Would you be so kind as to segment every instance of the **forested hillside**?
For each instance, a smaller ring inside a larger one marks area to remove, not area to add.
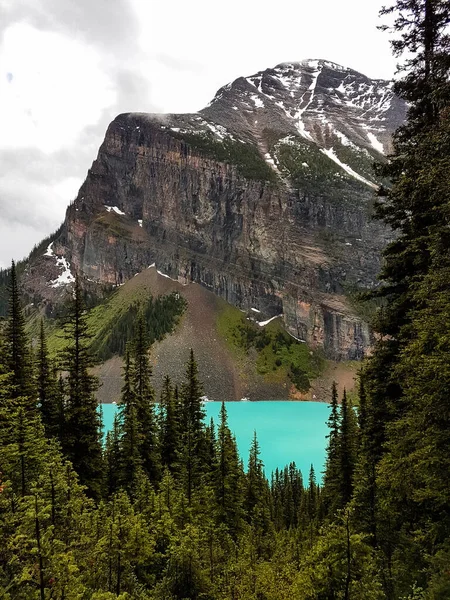
[[[450,126],[449,41],[450,5],[442,0],[397,0],[395,7],[382,12],[395,15],[395,53],[409,53],[397,90],[410,104],[408,123],[396,133],[393,155],[381,171],[393,186],[379,191],[377,214],[397,231],[396,240],[386,249],[380,287],[374,294],[382,300],[374,325],[378,338],[372,355],[362,367],[357,412],[344,394],[339,400],[334,386],[330,408],[327,462],[322,486],[317,485],[315,471],[302,475],[293,464],[271,475],[264,473],[256,434],[245,466],[240,459],[223,404],[218,425],[204,422],[201,378],[192,352],[187,358],[185,381],[176,387],[168,376],[159,399],[152,389],[149,353],[150,341],[142,313],[137,315],[133,341],[127,346],[119,415],[104,445],[88,346],[90,334],[80,286],[77,280],[66,318],[64,347],[57,365],[49,361],[44,326],[37,349],[29,347],[14,266],[10,285],[9,314],[2,332],[0,358],[0,597],[12,600],[45,599],[258,600],[447,600],[450,596],[450,333]]]

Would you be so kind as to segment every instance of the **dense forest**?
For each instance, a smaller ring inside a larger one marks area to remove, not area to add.
[[[304,480],[294,463],[266,478],[255,433],[245,465],[239,457],[223,403],[219,423],[205,423],[200,376],[192,351],[187,360],[185,381],[175,386],[168,375],[159,399],[154,396],[149,359],[150,337],[143,314],[137,314],[132,340],[125,350],[123,384],[119,413],[104,445],[96,394],[98,382],[91,374],[90,337],[80,283],[77,279],[64,326],[65,346],[57,364],[49,360],[44,323],[36,346],[26,336],[16,271],[11,269],[9,311],[0,343],[0,598],[15,600],[29,599],[274,600],[448,600],[450,594],[450,164],[449,3],[442,0],[399,0],[382,14],[393,15],[394,53],[408,55],[395,91],[409,102],[408,122],[395,134],[393,154],[380,171],[393,185],[379,190],[376,212],[397,234],[385,252],[380,286],[369,294],[380,300],[373,326],[377,334],[373,354],[361,367],[357,413],[345,394],[339,400],[334,386],[330,408],[326,470],[320,487],[313,469]]]

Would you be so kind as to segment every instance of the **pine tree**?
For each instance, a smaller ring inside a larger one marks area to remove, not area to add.
[[[92,359],[89,353],[89,335],[85,309],[80,282],[78,276],[75,281],[73,298],[69,306],[70,313],[64,327],[67,346],[63,353],[61,369],[68,373],[66,380],[65,419],[65,425],[63,447],[79,476],[82,483],[87,486],[89,494],[96,499],[100,498],[102,486],[103,471],[102,450],[100,431],[101,425],[95,393],[98,387],[98,380],[90,374],[89,370],[93,365]]]
[[[387,164],[379,169],[380,173],[391,180],[393,184],[390,190],[381,190],[376,214],[396,231],[396,239],[384,250],[384,266],[380,276],[383,285],[374,293],[386,301],[373,325],[379,333],[376,351],[363,372],[364,384],[368,400],[368,417],[372,422],[372,451],[377,461],[382,457],[386,436],[384,427],[402,413],[402,385],[395,372],[401,350],[410,338],[410,318],[416,304],[414,290],[430,268],[430,243],[437,219],[442,213],[437,206],[445,204],[445,197],[431,199],[428,190],[416,185],[423,175],[424,156],[420,150],[421,143],[439,122],[443,107],[448,104],[450,96],[448,77],[450,63],[449,40],[446,29],[450,16],[450,9],[446,0],[397,0],[393,6],[382,10],[382,14],[396,14],[392,29],[401,36],[392,42],[395,55],[410,53],[403,66],[404,77],[395,83],[394,90],[409,102],[408,121],[396,133],[393,140],[394,150]]]
[[[326,467],[324,477],[324,487],[323,491],[324,497],[324,505],[326,513],[333,516],[336,510],[342,507],[341,491],[342,492],[341,480],[340,438],[341,418],[339,414],[338,401],[338,395],[336,382],[333,382],[332,389],[332,396],[330,406],[330,414],[327,423],[329,429],[327,450]]]
[[[111,496],[117,492],[123,483],[124,473],[122,468],[122,458],[120,432],[119,418],[117,414],[114,417],[113,426],[112,430],[107,432],[106,437],[105,449],[106,481],[106,487],[107,495]]]
[[[198,373],[198,367],[194,355],[192,348],[186,370],[186,380],[182,388],[181,394],[182,412],[182,424],[184,428],[190,421],[195,435],[199,437],[203,427],[203,420],[206,414],[203,407],[203,393],[202,386],[199,380]]]
[[[138,476],[143,464],[143,458],[141,452],[142,426],[138,418],[138,398],[133,385],[134,374],[129,350],[126,350],[125,363],[123,371],[124,377],[124,381],[119,408],[118,426],[119,448],[120,455],[117,461],[116,467],[120,474],[119,481],[132,495],[135,490]]]
[[[271,521],[270,498],[270,489],[264,473],[264,466],[260,456],[260,448],[255,430],[250,449],[247,470],[244,487],[244,505],[245,517],[250,525],[250,550],[252,558],[252,563],[255,563],[264,557],[268,557],[271,551],[271,547],[273,543],[273,526]]]
[[[58,399],[58,385],[55,370],[51,368],[48,352],[43,320],[41,319],[39,344],[37,356],[37,388],[39,408],[47,436],[59,437],[61,433],[60,428],[60,409]]]
[[[182,387],[180,400],[181,404],[181,418],[182,448],[180,456],[180,460],[189,505],[191,503],[193,492],[201,483],[205,461],[205,440],[203,419],[205,415],[202,403],[202,387],[198,377],[198,369],[192,348],[186,370],[186,380]]]
[[[357,451],[358,435],[356,417],[352,406],[347,397],[346,390],[344,389],[341,405],[340,423],[339,430],[339,446],[338,450],[340,473],[340,478],[341,488],[340,493],[341,509],[350,501],[352,496],[354,480],[354,474],[357,457]]]
[[[306,509],[308,529],[309,545],[312,549],[314,536],[317,525],[318,503],[318,498],[319,490],[316,479],[315,471],[313,466],[311,463],[308,480],[308,485],[306,493]]]
[[[179,412],[176,405],[175,394],[169,376],[165,376],[160,400],[161,420],[161,461],[163,467],[167,467],[172,474],[176,473],[179,467],[180,439],[180,433]]]
[[[142,313],[138,320],[136,335],[132,345],[133,355],[133,362],[132,381],[134,392],[136,396],[136,419],[140,429],[139,444],[139,451],[143,468],[152,483],[157,483],[161,475],[161,469],[160,454],[158,446],[156,417],[154,408],[155,394],[151,382],[152,371],[149,358],[150,343],[145,322]]]
[[[265,484],[264,467],[262,460],[260,458],[260,448],[256,433],[254,430],[254,434],[249,453],[248,467],[247,471],[246,482],[245,507],[248,519],[250,519],[253,511],[262,497],[264,493]]]
[[[219,524],[224,523],[232,535],[235,537],[241,525],[241,520],[243,515],[242,506],[243,495],[242,492],[242,479],[240,469],[240,463],[236,444],[229,428],[226,407],[222,401],[217,439],[217,447],[215,467],[213,473],[213,482],[217,505],[218,510],[217,517]]]
[[[445,453],[434,444],[437,439],[442,443],[449,425],[445,418],[435,427],[441,416],[447,414],[440,390],[446,387],[445,360],[440,353],[446,341],[446,266],[450,244],[448,229],[449,170],[448,147],[450,88],[450,39],[448,35],[450,20],[450,4],[442,0],[397,0],[392,7],[382,10],[384,14],[396,14],[392,28],[400,37],[393,42],[394,54],[408,53],[403,66],[404,77],[395,84],[395,91],[409,102],[408,121],[394,136],[394,152],[380,172],[392,180],[392,188],[381,192],[377,214],[396,231],[395,241],[386,248],[381,276],[383,284],[377,294],[386,300],[374,324],[379,334],[374,352],[362,374],[366,403],[361,434],[361,447],[354,502],[356,516],[363,530],[371,534],[373,543],[381,550],[386,564],[385,591],[388,596],[408,597],[414,579],[426,587],[427,555],[431,557],[448,533],[447,521],[431,498],[439,489],[447,471]],[[401,560],[395,561],[395,551],[401,552]]]
[[[29,342],[25,330],[25,321],[19,293],[19,289],[15,264],[13,260],[11,267],[11,274],[9,290],[9,301],[8,316],[5,335],[6,341],[6,368],[12,375],[11,383],[12,385],[12,398],[22,397],[27,398],[27,410],[32,411],[36,410],[36,401],[33,380],[31,357],[29,347]]]

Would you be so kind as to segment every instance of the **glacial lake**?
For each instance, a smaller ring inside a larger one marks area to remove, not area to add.
[[[250,445],[255,429],[261,451],[260,457],[263,461],[266,476],[270,478],[271,473],[278,467],[280,469],[293,460],[302,472],[305,483],[307,479],[311,464],[313,464],[318,482],[322,480],[322,473],[324,469],[328,429],[326,424],[329,414],[328,404],[316,402],[276,401],[242,401],[240,402],[226,402],[229,427],[236,437],[239,451],[246,468]],[[113,404],[103,404],[104,433],[111,429],[117,406]],[[217,427],[221,402],[206,402],[205,406],[207,423],[213,418]]]

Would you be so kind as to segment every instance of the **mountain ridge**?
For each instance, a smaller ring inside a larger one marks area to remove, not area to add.
[[[297,63],[284,63],[248,77],[241,77],[219,89],[210,104],[199,112],[181,115],[121,114],[109,125],[103,144],[74,202],[69,206],[61,232],[52,240],[52,253],[45,252],[25,268],[24,288],[51,306],[61,301],[66,286],[55,285],[63,267],[82,276],[86,287],[100,294],[103,285],[120,285],[151,264],[179,282],[195,281],[242,310],[258,309],[264,319],[282,314],[287,331],[316,348],[321,348],[329,359],[361,359],[370,345],[369,327],[358,317],[347,297],[350,289],[375,286],[381,251],[392,234],[383,226],[370,220],[374,189],[379,185],[372,171],[373,160],[385,160],[381,151],[389,152],[391,134],[404,118],[407,105],[393,94],[391,82],[370,79],[356,71],[325,61],[311,59]]]

